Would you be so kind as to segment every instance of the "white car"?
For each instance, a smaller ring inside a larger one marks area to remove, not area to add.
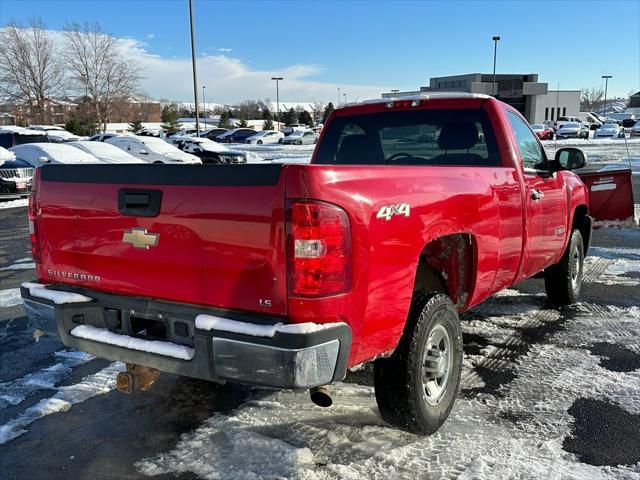
[[[245,139],[245,143],[250,144],[255,144],[262,145],[260,144],[279,143],[284,137],[284,133],[273,130],[263,130]]]
[[[640,121],[638,121],[632,128],[631,126],[630,134],[632,137],[636,136],[640,136]]]
[[[68,145],[75,147],[99,159],[103,163],[146,163],[115,146],[104,142],[88,141],[78,141],[74,142],[69,142]]]
[[[33,130],[46,131],[51,141],[57,143],[62,143],[66,142],[77,141],[81,138],[67,131],[62,127],[46,125],[30,125],[26,128]]]
[[[293,144],[298,145],[309,144],[313,144],[317,143],[318,138],[318,134],[310,130],[305,131],[295,131],[287,136],[282,140],[282,144]]]
[[[624,138],[625,134],[624,130],[616,123],[605,123],[599,128],[595,132],[594,138]]]
[[[196,137],[180,139],[176,144],[183,152],[191,153],[199,157],[204,164],[213,163],[234,164],[247,162],[246,153],[231,150],[225,146],[206,138]]]
[[[105,143],[113,145],[121,149],[139,159],[149,163],[179,163],[198,164],[202,163],[197,156],[184,152],[160,138],[143,136],[118,136],[106,140]]]
[[[53,164],[90,164],[101,163],[96,157],[74,147],[65,144],[49,143],[34,143],[30,144],[24,144],[15,146],[9,149],[16,155],[17,160],[22,160],[35,167],[50,163]]]

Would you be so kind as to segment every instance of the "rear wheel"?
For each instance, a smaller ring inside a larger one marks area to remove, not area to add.
[[[545,290],[550,301],[559,306],[572,304],[577,302],[581,288],[583,278],[584,266],[584,247],[582,235],[579,230],[573,230],[567,247],[560,261],[545,270]]]
[[[411,432],[424,435],[434,433],[444,423],[455,401],[459,386],[462,362],[462,336],[457,311],[449,298],[443,294],[417,294],[412,303],[405,332],[394,354],[389,358],[377,360],[374,365],[374,382],[376,399],[380,413],[384,420],[398,428]]]
[[[262,145],[263,143],[263,141],[262,140],[258,140],[257,143],[257,144]]]

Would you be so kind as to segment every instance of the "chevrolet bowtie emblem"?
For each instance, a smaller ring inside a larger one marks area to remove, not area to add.
[[[136,248],[140,248],[149,249],[149,247],[156,247],[158,243],[159,239],[159,234],[153,233],[148,233],[146,229],[136,228],[124,232],[122,240],[124,243],[128,243],[132,245]]]

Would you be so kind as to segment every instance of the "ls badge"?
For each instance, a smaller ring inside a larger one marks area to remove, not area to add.
[[[388,221],[394,215],[403,215],[406,217],[410,217],[410,205],[406,203],[401,203],[403,204],[387,205],[381,207],[376,216],[379,219],[383,218]]]
[[[137,248],[149,249],[151,247],[156,247],[158,243],[159,239],[159,234],[153,233],[148,233],[146,229],[136,228],[124,232],[122,240],[124,243],[128,243]]]

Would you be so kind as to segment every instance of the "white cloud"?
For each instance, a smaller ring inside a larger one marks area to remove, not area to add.
[[[149,33],[144,37],[148,40],[150,40],[154,38],[155,36],[155,34],[151,33]]]
[[[388,90],[388,86],[374,86],[350,84],[341,84],[317,81],[312,78],[326,70],[323,66],[296,63],[277,69],[255,69],[249,66],[248,62],[222,54],[215,55],[205,54],[197,57],[199,84],[207,87],[207,100],[214,102],[228,103],[251,99],[261,99],[268,98],[275,100],[275,82],[269,79],[274,76],[285,77],[280,83],[280,101],[322,102],[337,101],[339,86],[349,101],[380,97],[381,92]],[[140,67],[143,78],[141,88],[155,98],[165,98],[192,102],[193,95],[190,58],[170,58],[148,53],[145,42],[128,38],[121,38],[120,43],[123,54]]]
[[[217,50],[220,52],[227,53],[232,51],[232,49],[230,48],[218,48]]]

